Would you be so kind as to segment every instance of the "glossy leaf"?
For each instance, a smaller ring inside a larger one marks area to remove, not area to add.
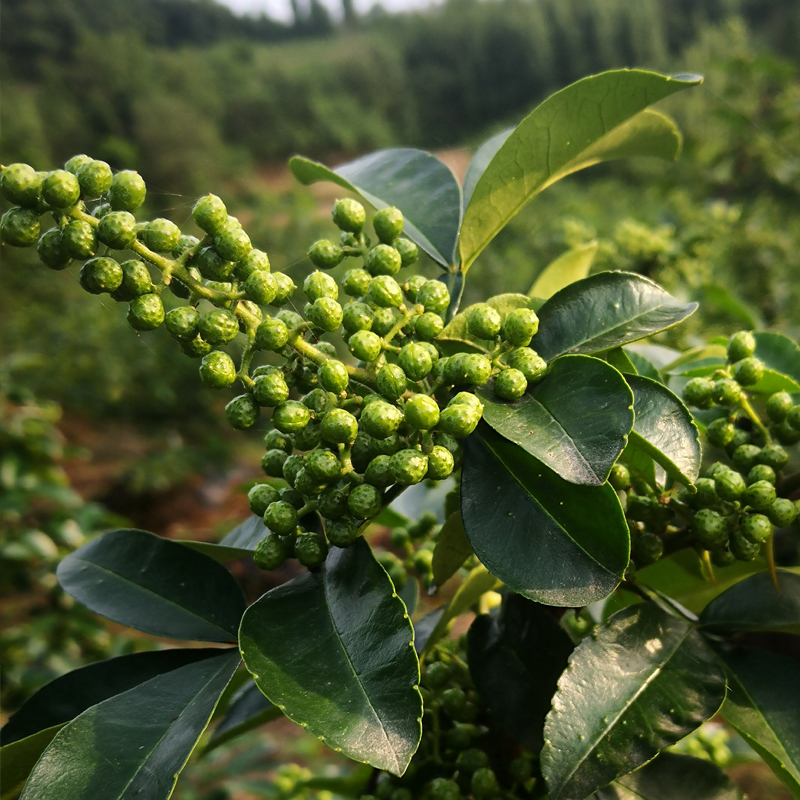
[[[440,530],[433,554],[432,568],[434,584],[441,586],[457,572],[473,551],[465,530],[460,510],[449,516]]]
[[[543,727],[559,677],[565,668],[574,645],[554,615],[541,606],[515,594],[507,594],[498,617],[481,615],[474,620],[468,632],[468,662],[473,681],[494,719],[505,732],[533,752],[538,752],[543,744]]]
[[[639,375],[650,378],[659,382],[664,383],[655,364],[647,358],[639,353],[631,349],[625,348],[622,350],[629,359]]]
[[[490,386],[479,392],[484,405],[483,419],[502,436],[521,447],[565,480],[575,484],[602,485],[607,479],[611,468],[625,447],[634,421],[632,392],[622,375],[602,360],[586,356],[565,356],[554,361],[546,377],[516,401],[505,402],[498,399]]]
[[[456,246],[461,216],[461,188],[449,167],[428,152],[410,148],[394,148],[377,151],[332,169],[313,161],[300,157],[290,159],[289,166],[296,178],[305,185],[321,181],[330,181],[359,195],[376,209],[394,205],[401,210],[405,218],[404,234],[415,242],[436,261],[445,267],[454,263],[457,257]]]
[[[487,244],[531,199],[548,186],[569,174],[606,160],[643,155],[674,159],[680,151],[680,135],[671,120],[655,112],[641,114],[647,107],[677,91],[698,83],[700,78],[676,79],[641,70],[614,70],[583,79],[550,96],[522,121],[501,145],[477,182],[464,213],[459,244],[463,270],[467,270]]]
[[[638,372],[629,355],[623,348],[619,347],[611,350],[606,353],[606,359],[609,364],[623,374],[628,375],[637,375]]]
[[[656,466],[654,461],[644,450],[637,448],[630,439],[628,444],[620,457],[623,463],[628,466],[631,471],[654,488],[657,484]]]
[[[715,713],[725,697],[725,679],[721,664],[692,624],[671,615],[648,602],[621,611],[578,646],[560,680],[545,727],[545,743],[540,760],[552,800],[581,800],[622,775],[626,775],[652,759],[657,753],[687,735]]]
[[[568,353],[596,354],[647,337],[657,332],[674,326],[693,313],[697,307],[697,303],[682,303],[649,279],[632,273],[618,272],[602,272],[575,283],[556,293],[539,311],[540,327],[531,345],[547,362]]]
[[[629,560],[629,533],[617,495],[610,486],[580,486],[566,482],[523,450],[482,424],[478,432],[465,440],[465,456],[461,480],[461,507],[465,528],[476,555],[487,568],[511,589],[533,600],[549,605],[577,607],[605,598],[618,584]]]
[[[129,690],[89,708],[59,731],[35,767],[22,795],[22,800],[114,800],[135,797],[141,800],[164,800],[171,794],[178,776],[208,723],[221,694],[237,667],[240,655],[234,650],[226,650],[217,655],[157,676]]]
[[[795,382],[800,383],[800,347],[793,341],[784,335],[776,332],[758,332],[754,334],[756,342],[755,356],[764,362],[765,366],[769,369],[792,378]]]
[[[421,655],[425,649],[428,642],[433,632],[437,630],[437,625],[444,615],[446,609],[446,605],[442,605],[425,615],[414,624],[415,637],[414,638],[414,644],[416,652]]]
[[[422,700],[418,690],[419,666],[413,647],[413,628],[386,572],[380,567],[363,537],[353,545],[345,549],[332,548],[323,569],[306,573],[268,592],[245,612],[240,631],[240,644],[245,664],[262,692],[288,717],[348,757],[402,775],[421,739]]]
[[[563,254],[548,265],[537,278],[528,293],[530,297],[542,298],[546,299],[572,283],[587,277],[597,252],[598,243],[594,241],[587,244],[579,246]]]
[[[174,542],[141,530],[116,530],[94,539],[61,561],[57,571],[58,579],[65,591],[92,610],[114,621],[153,635],[179,639],[224,642],[234,640],[245,605],[243,593],[233,577],[224,567],[207,556]]]
[[[433,629],[427,636],[422,653],[428,653],[436,643],[446,636],[452,621],[470,609],[486,592],[491,591],[498,586],[498,579],[484,567],[479,565],[467,575],[449,601],[443,608],[441,615],[437,617]],[[436,612],[432,612],[429,616],[433,617]]]
[[[233,548],[253,552],[259,543],[269,532],[268,528],[264,524],[262,518],[255,514],[229,532],[219,543],[220,547]]]
[[[253,553],[252,549],[225,546],[220,544],[195,540],[171,540],[205,555],[220,563],[225,563],[242,558],[251,557]]]
[[[248,681],[233,697],[223,718],[217,726],[209,743],[203,750],[203,755],[243,734],[283,716],[281,711],[268,700],[253,682]]]
[[[8,744],[4,742],[0,750],[0,800],[8,800],[18,796],[35,765],[44,751],[58,732],[63,728],[66,723],[61,723],[37,732]]]
[[[777,654],[754,650],[737,649],[720,653],[727,667],[729,687],[727,697],[722,709],[724,719],[735,728],[766,762],[789,789],[795,799],[800,799],[800,665],[797,661]]]
[[[717,634],[726,634],[761,630],[800,634],[800,575],[784,570],[777,570],[779,591],[775,587],[768,572],[758,573],[742,580],[710,602],[701,615],[700,624],[707,631]]]
[[[504,130],[488,139],[478,147],[471,160],[465,176],[463,188],[463,208],[468,206],[477,183],[496,154],[514,130],[513,126]]]
[[[652,458],[674,479],[688,485],[693,484],[699,475],[702,456],[699,438],[699,432],[690,412],[679,398],[659,382],[640,376],[628,376],[627,381],[633,391],[635,417],[630,440],[631,446],[642,451]]]
[[[664,751],[655,759],[636,771],[619,779],[609,786],[593,795],[592,800],[746,800],[742,790],[716,765],[704,759]]]

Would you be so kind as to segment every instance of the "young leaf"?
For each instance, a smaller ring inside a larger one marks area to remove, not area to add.
[[[547,362],[567,353],[594,354],[636,341],[677,324],[697,310],[697,303],[682,303],[670,295],[655,283],[639,275],[622,272],[602,272],[575,283],[556,293],[539,311],[540,327],[531,345]]]
[[[575,248],[563,254],[548,265],[537,278],[528,293],[529,297],[548,299],[554,294],[569,285],[588,276],[598,248],[598,243],[594,241]]]
[[[232,575],[216,561],[192,549],[141,530],[116,530],[98,537],[63,559],[56,570],[58,578],[64,590],[93,611],[114,621],[153,635],[179,639],[221,642],[234,641],[245,606],[244,594]]]
[[[240,655],[234,650],[226,650],[217,655],[157,676],[133,688],[89,708],[59,731],[35,767],[22,794],[21,800],[119,800],[136,797],[146,800],[162,800],[171,794],[179,774],[209,721],[221,694],[237,667]]]
[[[703,629],[714,634],[727,634],[752,631],[771,631],[800,634],[800,575],[784,570],[777,570],[779,588],[777,591],[768,572],[761,572],[746,578],[728,589],[709,603],[700,617],[700,624]]]
[[[488,570],[514,591],[547,605],[578,607],[605,598],[618,585],[629,560],[629,532],[617,495],[609,485],[580,486],[566,482],[523,450],[482,424],[479,431],[465,440],[465,456],[461,479],[461,510],[466,531],[476,555]]]
[[[545,726],[545,742],[540,761],[553,800],[580,800],[619,777],[642,766],[662,750],[687,735],[715,713],[725,697],[725,677],[717,657],[690,623],[671,615],[650,603],[625,608],[578,646],[560,680]]]
[[[508,128],[493,136],[481,144],[475,152],[471,160],[465,176],[463,188],[463,208],[468,206],[477,183],[496,154],[514,130],[513,128]]]
[[[668,752],[664,752],[643,767],[630,774],[620,778],[609,786],[592,796],[592,800],[745,800],[744,792],[718,767],[707,760]]]
[[[565,668],[573,646],[569,637],[553,615],[543,607],[515,594],[507,594],[498,617],[481,615],[474,620],[468,632],[468,660],[470,673],[478,690],[496,722],[511,736],[531,751],[538,752],[543,744],[543,727],[559,677]]]
[[[245,733],[282,716],[282,712],[267,699],[253,682],[248,681],[232,698],[227,712],[215,729],[212,738],[202,752],[205,755],[219,746]]]
[[[729,688],[727,697],[721,712],[726,721],[734,727],[766,762],[781,781],[788,787],[794,798],[800,800],[800,664],[796,661],[777,654],[756,650],[737,649],[721,652],[727,668]]]
[[[659,382],[640,376],[628,375],[627,381],[633,391],[635,420],[630,438],[630,446],[644,452],[661,465],[670,477],[690,486],[698,478],[702,458],[698,431],[691,414],[679,398]]]
[[[586,356],[565,356],[554,361],[546,377],[518,400],[509,403],[498,400],[489,386],[479,393],[484,405],[483,419],[495,430],[510,441],[518,445],[568,482],[596,486],[605,483],[613,465],[625,447],[634,420],[632,392],[622,375],[602,360]]]
[[[559,179],[588,166],[612,159],[643,155],[674,159],[680,151],[681,138],[673,122],[659,113],[640,114],[647,107],[677,91],[699,83],[700,78],[679,79],[641,70],[615,70],[580,80],[548,98],[521,122],[501,145],[477,182],[464,213],[459,244],[463,271],[467,270],[487,244],[534,196]]]
[[[289,166],[296,178],[305,185],[321,181],[330,181],[357,194],[376,209],[394,205],[403,213],[405,221],[403,233],[444,267],[454,264],[457,257],[456,247],[461,214],[461,188],[449,167],[428,152],[409,148],[394,148],[378,151],[332,169],[311,160],[297,156],[290,159]]]
[[[240,645],[245,664],[262,692],[291,719],[348,757],[402,775],[421,739],[422,700],[418,689],[419,665],[413,646],[413,630],[404,605],[394,593],[392,583],[362,537],[346,549],[333,548],[322,570],[308,572],[266,593],[244,613],[240,633]]]
[[[766,368],[791,378],[797,383],[800,383],[800,347],[794,342],[783,334],[772,332],[758,332],[754,334],[756,342],[755,356],[764,362]]]
[[[432,566],[434,583],[440,587],[456,573],[473,551],[465,531],[460,511],[458,511],[449,516],[440,530],[433,556]]]

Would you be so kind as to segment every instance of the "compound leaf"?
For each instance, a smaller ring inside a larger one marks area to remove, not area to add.
[[[615,779],[634,770],[651,760],[657,753],[687,735],[715,713],[725,697],[725,678],[721,663],[692,625],[649,603],[632,606],[614,615],[605,625],[581,643],[571,656],[569,666],[561,677],[545,727],[545,743],[540,760],[552,800],[581,800]]]
[[[629,560],[630,543],[628,529],[617,495],[609,485],[584,486],[568,483],[516,445],[505,439],[482,423],[478,431],[465,440],[465,456],[461,479],[461,510],[466,531],[476,555],[488,570],[514,591],[546,605],[577,607],[605,598],[618,585]]]
[[[179,639],[221,642],[234,641],[245,606],[244,594],[233,577],[222,565],[205,555],[182,545],[141,530],[128,529],[109,532],[93,540],[62,560],[57,569],[58,579],[65,591],[92,610],[114,621],[153,635]]]
[[[318,571],[308,572],[266,593],[244,613],[240,633],[240,645],[245,664],[262,692],[288,717],[348,757],[397,774],[403,774],[421,738],[422,700],[418,689],[419,665],[413,646],[413,630],[404,605],[394,592],[391,580],[375,559],[367,543],[361,537],[347,549],[332,548],[325,565]]]
[[[611,468],[625,447],[634,420],[632,392],[622,375],[602,360],[586,356],[565,356],[554,361],[546,377],[518,400],[511,402],[500,401],[489,387],[479,393],[484,404],[483,419],[495,430],[510,441],[517,444],[565,480],[574,484],[601,485],[607,480]]]
[[[557,292],[569,285],[588,276],[598,248],[598,243],[594,241],[575,248],[561,255],[547,266],[537,278],[528,293],[530,297],[547,299]]]

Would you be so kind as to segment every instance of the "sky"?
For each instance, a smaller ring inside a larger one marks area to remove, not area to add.
[[[238,13],[255,14],[265,12],[270,16],[277,19],[287,20],[291,17],[289,0],[220,0],[223,4],[228,6]],[[381,5],[389,11],[397,11],[415,8],[424,8],[431,4],[431,0],[381,0]],[[339,0],[322,0],[335,16],[339,16],[341,5]],[[358,11],[365,12],[369,10],[376,0],[355,0],[355,4]]]

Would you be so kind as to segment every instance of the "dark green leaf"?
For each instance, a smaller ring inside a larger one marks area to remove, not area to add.
[[[475,152],[465,175],[463,190],[463,203],[464,209],[468,206],[476,185],[497,152],[515,128],[508,128],[485,141]]]
[[[745,800],[745,796],[739,787],[716,765],[706,760],[685,755],[665,752],[641,768],[596,793],[591,800]]]
[[[352,758],[402,775],[420,741],[422,704],[418,688],[419,666],[413,646],[413,631],[404,606],[395,593],[387,573],[379,566],[363,537],[347,549],[333,548],[322,570],[308,572],[268,592],[247,610],[241,624],[240,645],[245,663],[262,692],[291,719],[334,748]]]
[[[465,457],[461,480],[462,517],[473,549],[482,563],[508,587],[531,599],[549,605],[577,607],[605,598],[618,585],[629,560],[629,532],[617,495],[610,486],[580,486],[566,482],[519,447],[509,442],[482,424],[478,432],[465,440]]]
[[[732,725],[758,753],[789,789],[794,798],[800,799],[800,665],[797,661],[776,654],[754,650],[736,649],[720,653],[727,665],[729,688],[722,714],[726,721]]]
[[[409,617],[415,612],[419,597],[419,584],[416,578],[410,576],[406,581],[398,595],[405,605]]]
[[[652,759],[657,753],[687,735],[716,712],[725,697],[725,673],[715,655],[690,623],[671,615],[651,603],[635,605],[619,612],[578,646],[560,680],[545,727],[545,742],[540,761],[553,800],[581,800],[622,775],[626,775]]]
[[[468,632],[468,660],[470,672],[478,690],[496,722],[511,736],[533,752],[538,752],[543,744],[543,727],[559,677],[565,668],[573,646],[569,637],[553,615],[543,607],[515,594],[508,594],[504,599],[500,614],[493,618],[487,615],[477,616]]]
[[[710,632],[718,634],[764,630],[800,634],[800,575],[783,570],[777,570],[779,592],[775,587],[768,572],[762,572],[744,579],[711,601],[700,617],[701,627]]]
[[[548,265],[537,278],[528,293],[529,297],[547,299],[565,287],[588,276],[598,248],[598,242],[594,241],[587,244],[581,245],[563,254]]]
[[[249,549],[234,547],[230,547],[223,545],[209,542],[194,540],[171,540],[188,547],[205,555],[220,563],[224,563],[246,557],[251,557],[253,553],[253,549]]]
[[[656,466],[654,460],[644,451],[636,447],[632,441],[629,442],[621,456],[621,460],[639,477],[653,487],[657,486]]]
[[[429,153],[411,148],[396,148],[377,151],[351,162],[330,169],[319,163],[300,157],[291,158],[289,165],[296,178],[305,185],[321,181],[329,181],[358,194],[376,209],[394,205],[401,210],[405,219],[404,234],[414,241],[437,262],[445,267],[454,263],[457,256],[456,247],[461,215],[461,188],[449,167]]]
[[[437,626],[444,615],[446,609],[446,605],[442,605],[430,612],[424,616],[414,624],[415,635],[414,642],[416,652],[421,655],[425,649],[428,642],[433,632],[437,630]]]
[[[547,362],[567,353],[594,354],[636,341],[677,324],[697,310],[697,303],[682,303],[670,295],[655,283],[639,275],[622,272],[603,272],[572,284],[556,294],[539,310],[540,327],[531,345]]]
[[[606,358],[609,364],[623,374],[630,375],[637,375],[638,372],[628,353],[623,348],[619,347],[611,350],[606,353]]]
[[[674,159],[680,151],[681,138],[673,122],[657,112],[640,113],[654,102],[697,83],[700,79],[675,79],[640,70],[616,70],[583,79],[551,96],[522,121],[501,145],[477,181],[464,214],[459,244],[464,272],[500,230],[535,196],[545,188],[563,177],[588,166],[612,159],[643,155]]]
[[[22,789],[24,784],[40,757],[55,736],[66,723],[62,723],[39,731],[31,735],[0,747],[0,799],[5,800],[18,796]]]
[[[783,334],[772,332],[758,332],[754,334],[756,341],[756,347],[755,356],[764,362],[766,367],[779,373],[790,377],[796,382],[800,383],[800,347],[793,341]]]
[[[630,439],[631,446],[642,451],[658,462],[670,477],[687,485],[693,484],[699,475],[702,457],[698,430],[689,411],[680,399],[659,382],[640,376],[630,376],[626,377],[634,395],[634,408],[635,418]]]
[[[602,360],[586,356],[565,356],[554,361],[546,377],[518,400],[507,403],[496,398],[490,386],[479,392],[484,405],[483,419],[502,436],[521,447],[565,480],[575,484],[602,485],[607,479],[611,468],[625,447],[634,420],[632,392],[622,375]]]
[[[213,737],[203,751],[204,755],[221,745],[241,735],[276,719],[282,716],[282,712],[267,699],[253,682],[248,681],[233,697],[225,715],[214,731]]]
[[[137,797],[141,800],[165,800],[171,794],[178,776],[208,723],[221,694],[237,667],[240,655],[234,650],[226,650],[217,655],[152,678],[136,687],[89,708],[59,731],[35,767],[22,795],[22,800],[112,800]]]
[[[463,526],[463,521],[459,510],[448,517],[440,531],[434,551],[432,565],[434,582],[437,586],[441,586],[456,573],[466,560],[472,553],[472,548]]]
[[[641,375],[663,383],[663,381],[655,364],[644,356],[630,349],[625,348],[623,351],[629,359],[635,368],[637,373]]]
[[[179,639],[223,642],[234,640],[245,605],[243,593],[231,574],[222,566],[207,556],[174,542],[141,530],[117,530],[96,538],[62,560],[56,573],[64,590],[92,610],[114,621],[153,635]]]
[[[227,548],[234,548],[238,550],[254,551],[259,543],[269,532],[268,528],[264,524],[262,518],[254,514],[244,522],[233,529],[222,539],[219,546]]]

